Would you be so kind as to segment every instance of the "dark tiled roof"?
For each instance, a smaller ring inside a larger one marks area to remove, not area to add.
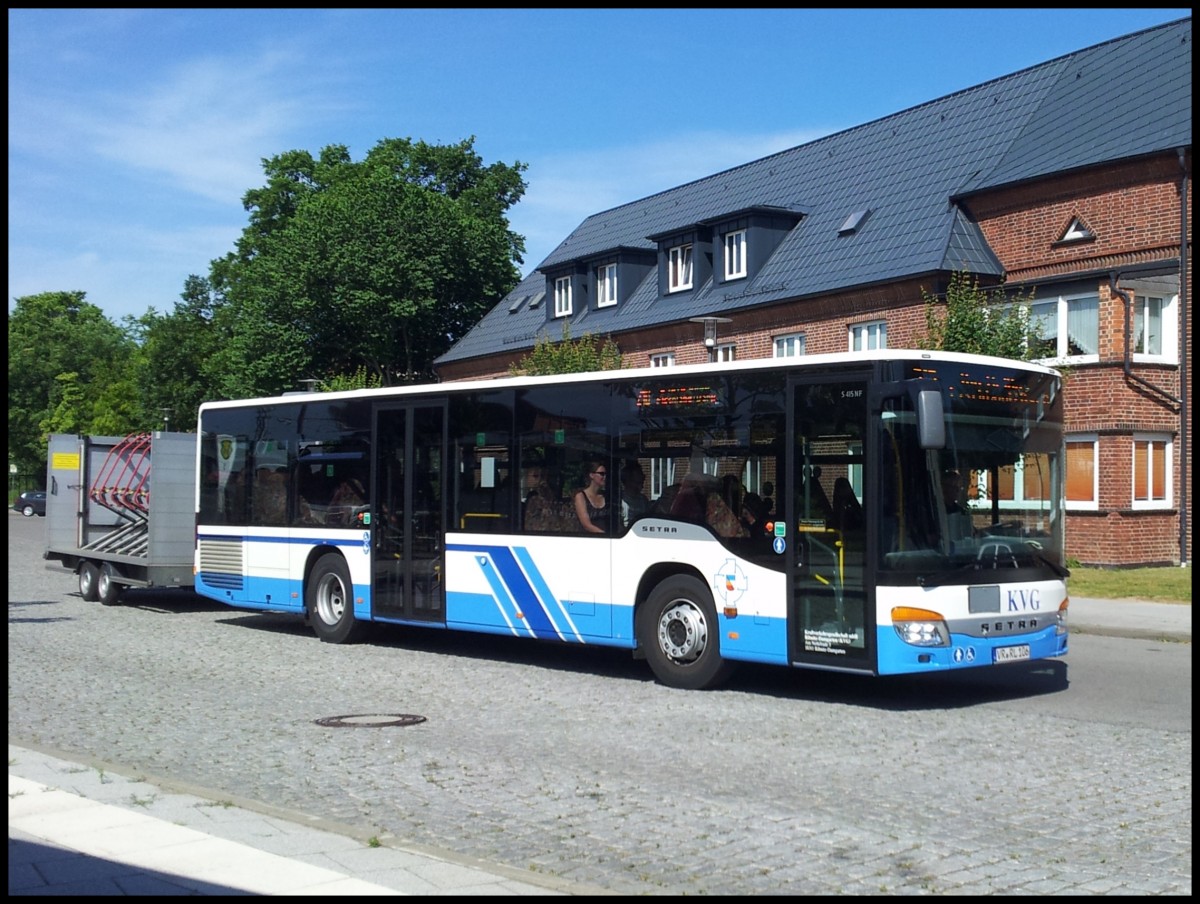
[[[546,298],[536,308],[518,301],[546,290],[545,270],[621,248],[657,249],[649,237],[757,206],[782,207],[806,213],[757,274],[731,285],[706,284],[683,294],[661,297],[654,272],[619,307],[578,311],[570,320],[571,335],[618,333],[657,324],[952,270],[1002,276],[1003,268],[976,225],[952,201],[965,195],[1055,173],[1191,146],[1191,18],[1187,18],[1088,48],[893,115],[588,217],[511,293],[440,359],[441,363],[530,348],[543,332],[559,339],[562,325],[546,322]],[[865,208],[871,212],[861,229],[846,236],[838,232],[849,215]]]

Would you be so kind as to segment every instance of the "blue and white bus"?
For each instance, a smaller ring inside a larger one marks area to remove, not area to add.
[[[300,615],[323,642],[354,642],[370,623],[433,627],[629,649],[667,686],[714,687],[741,661],[876,675],[939,672],[1066,655],[1068,648],[1064,520],[1063,407],[1060,374],[1043,366],[987,357],[922,351],[885,351],[437,384],[206,403],[199,411],[196,590],[234,607]],[[591,519],[603,532],[585,532],[574,497],[591,486]]]

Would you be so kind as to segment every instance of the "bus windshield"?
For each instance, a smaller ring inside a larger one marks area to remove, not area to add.
[[[916,406],[912,392],[896,396],[884,405],[879,422],[881,457],[878,535],[881,576],[933,584],[978,582],[980,570],[1039,569],[1063,576],[1062,405],[1057,376],[1025,371],[975,373],[961,365],[942,364],[909,375],[919,388],[933,385],[942,391],[945,405],[945,444],[938,448],[922,448],[918,435]]]

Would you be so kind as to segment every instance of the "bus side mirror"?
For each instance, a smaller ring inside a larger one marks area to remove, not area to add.
[[[923,390],[918,393],[917,404],[919,442],[921,449],[944,449],[946,440],[943,403],[940,391]]]

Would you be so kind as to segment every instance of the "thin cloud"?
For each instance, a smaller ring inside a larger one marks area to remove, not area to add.
[[[190,275],[207,276],[210,262],[232,250],[244,224],[233,223],[227,226],[191,227],[169,230],[135,227],[117,228],[99,239],[63,249],[17,242],[10,245],[10,255],[21,261],[20,272],[10,275],[10,290],[13,298],[58,291],[83,291],[94,305],[103,299],[111,320],[117,321],[126,315],[139,316],[151,307],[160,313],[169,313],[181,299],[186,277]],[[138,247],[143,253],[134,257],[126,253],[127,247]],[[44,274],[54,274],[49,281]]]

